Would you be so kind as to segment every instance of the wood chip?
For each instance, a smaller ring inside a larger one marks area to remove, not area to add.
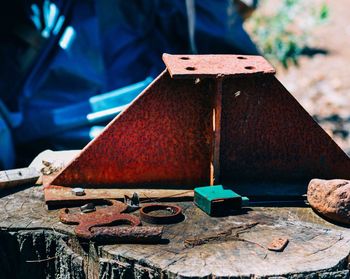
[[[268,250],[278,252],[282,252],[285,248],[287,245],[289,241],[287,238],[279,237],[274,239],[273,239],[268,246]]]

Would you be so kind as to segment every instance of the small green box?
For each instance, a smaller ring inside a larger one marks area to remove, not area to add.
[[[224,189],[222,185],[215,185],[217,186],[212,186],[198,187],[194,189],[194,202],[198,207],[211,216],[217,216],[222,215],[230,211],[235,210],[240,210],[245,203],[249,201],[249,199],[245,197],[241,197],[240,195],[229,189]]]

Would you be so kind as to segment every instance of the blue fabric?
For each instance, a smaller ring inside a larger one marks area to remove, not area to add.
[[[161,59],[162,53],[188,53],[190,49],[185,0],[133,0],[129,1],[117,0],[104,0],[94,1],[78,0],[73,8],[71,25],[76,33],[76,37],[68,49],[59,49],[56,55],[37,84],[32,88],[31,97],[24,102],[23,107],[28,113],[34,113],[38,109],[50,109],[81,101],[95,95],[137,82],[148,76],[156,77],[165,67]],[[199,53],[238,53],[257,54],[258,51],[242,27],[242,19],[236,12],[232,0],[196,0],[195,40]]]
[[[10,131],[5,121],[0,114],[0,152],[0,170],[3,169],[8,169],[13,167],[15,162],[15,155],[14,148]]]
[[[59,109],[86,101],[93,96],[120,88],[143,80],[147,77],[156,77],[165,67],[161,59],[163,53],[182,54],[189,53],[191,48],[189,34],[188,18],[185,0],[75,0],[68,28],[74,35],[68,40],[64,35],[59,44],[53,52],[43,63],[38,65],[40,71],[36,78],[27,83],[26,89],[20,100],[20,106],[24,121],[22,125],[14,134],[17,141],[26,142],[25,135],[34,134],[40,137],[46,134],[49,145],[42,148],[73,148],[69,144],[69,138],[72,133],[64,135],[55,131],[61,131],[61,127],[54,127],[56,123],[63,123],[55,118],[54,112]],[[195,7],[194,42],[199,53],[215,53],[258,54],[257,50],[242,26],[242,19],[236,11],[232,0],[196,0]],[[75,112],[72,117],[85,118],[84,113],[89,109],[82,106],[83,110]],[[74,131],[74,143],[80,135],[88,135],[88,126],[85,132]],[[81,148],[90,140],[89,135],[81,139]],[[54,0],[58,3],[63,1]],[[106,123],[97,123],[102,125]]]

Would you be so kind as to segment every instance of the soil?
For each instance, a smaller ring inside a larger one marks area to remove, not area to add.
[[[299,66],[292,66],[286,70],[277,65],[277,77],[283,84],[345,152],[350,153],[350,70],[349,66],[350,56],[350,18],[348,12],[348,1],[344,0],[332,1],[328,0],[321,2],[326,2],[330,11],[329,19],[326,23],[316,27],[310,35],[311,43],[308,47],[314,49],[318,49],[326,52],[326,54],[317,54],[313,56],[302,56],[299,61]]]

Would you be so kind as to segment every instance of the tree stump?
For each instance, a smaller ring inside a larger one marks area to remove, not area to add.
[[[158,245],[125,244],[101,245],[91,242],[78,240],[73,233],[74,226],[59,223],[57,210],[47,211],[43,198],[43,190],[41,186],[35,186],[0,198],[0,278],[159,278],[297,278],[349,278],[348,261],[350,249],[350,230],[326,222],[307,207],[250,207],[239,215],[216,218],[211,218],[190,202],[176,203],[183,208],[186,218],[182,223],[164,226],[164,238],[169,241]],[[272,252],[266,248],[273,238],[284,237],[289,239],[289,243],[283,252]],[[235,235],[236,230],[250,224],[254,224],[239,234]],[[231,228],[232,234],[226,234]],[[199,242],[203,239],[208,239],[203,243]],[[190,239],[192,244],[188,245]]]

